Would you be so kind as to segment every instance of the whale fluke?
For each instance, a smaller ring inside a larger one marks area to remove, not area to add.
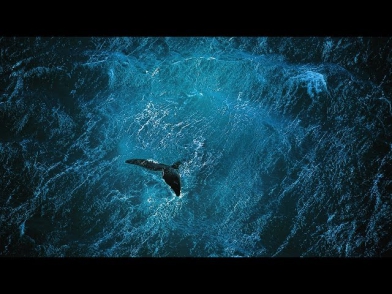
[[[177,196],[180,196],[181,191],[181,187],[180,176],[178,172],[179,166],[182,162],[178,161],[172,165],[168,165],[160,163],[155,162],[151,160],[141,159],[129,159],[124,162],[126,163],[141,166],[150,170],[157,171],[162,171],[162,176],[164,180],[171,188]]]

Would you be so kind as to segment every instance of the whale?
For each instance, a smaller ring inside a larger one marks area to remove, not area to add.
[[[181,192],[181,185],[180,176],[178,170],[181,163],[182,162],[178,161],[171,165],[155,162],[156,161],[145,159],[129,159],[124,162],[126,163],[140,166],[153,171],[162,171],[162,177],[166,183],[169,185],[176,195],[176,196],[180,196]]]

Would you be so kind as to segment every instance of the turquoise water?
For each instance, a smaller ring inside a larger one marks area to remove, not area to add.
[[[390,69],[376,67],[371,70],[363,64],[363,53],[373,49],[371,37],[356,54],[349,50],[358,42],[357,38],[346,39],[314,38],[212,38],[153,37],[149,38],[2,38],[1,83],[0,171],[3,175],[1,182],[0,256],[67,257],[235,257],[337,256],[338,257],[391,256],[391,168],[391,100],[387,81],[391,75]],[[181,194],[178,198],[163,180],[161,174],[124,163],[129,158],[145,158],[171,165],[180,159]],[[383,47],[376,47],[381,51],[389,47],[390,39],[381,39]]]

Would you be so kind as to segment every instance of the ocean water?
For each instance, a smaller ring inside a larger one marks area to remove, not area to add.
[[[0,257],[19,257],[377,257],[392,256],[392,105],[392,38],[261,37],[1,37],[0,46]],[[171,165],[180,160],[181,194],[178,198],[163,180],[161,173],[124,163],[130,158],[144,158]]]

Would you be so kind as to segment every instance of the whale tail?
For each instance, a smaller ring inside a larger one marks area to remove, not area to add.
[[[177,170],[178,170],[181,163],[179,160],[170,166],[165,164],[155,162],[155,161],[143,159],[129,159],[124,162],[127,163],[141,166],[150,170],[157,171],[162,171],[162,177],[166,183],[170,186],[177,196],[180,196],[181,192],[181,185],[180,176]]]

